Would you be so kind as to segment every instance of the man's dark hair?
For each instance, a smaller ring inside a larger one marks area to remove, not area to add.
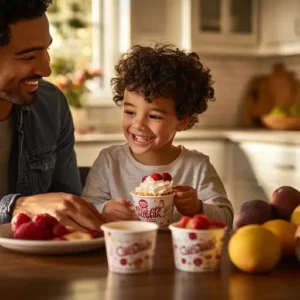
[[[8,44],[10,40],[10,25],[17,22],[21,20],[40,18],[46,11],[49,5],[52,4],[52,0],[0,0],[0,47]]]
[[[145,100],[150,104],[155,97],[162,97],[174,100],[176,114],[178,120],[193,116],[186,129],[191,128],[198,120],[198,115],[206,111],[208,101],[214,101],[214,89],[212,86],[213,82],[211,78],[210,70],[201,63],[198,56],[195,52],[190,53],[180,50],[172,45],[161,45],[157,44],[153,47],[148,47],[137,45],[123,55],[120,61],[115,67],[116,77],[111,80],[114,95],[113,100],[118,106],[123,102],[125,88],[131,92],[135,92],[143,96]]]

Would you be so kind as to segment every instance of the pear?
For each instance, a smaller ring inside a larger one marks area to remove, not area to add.
[[[299,116],[300,118],[300,105],[295,104],[289,107],[289,115],[294,116]]]
[[[284,108],[278,106],[274,106],[270,113],[272,115],[277,115],[277,116],[279,115],[286,116],[288,115],[288,111]]]

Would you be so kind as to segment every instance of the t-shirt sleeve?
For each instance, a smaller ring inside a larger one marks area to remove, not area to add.
[[[223,184],[213,165],[210,162],[208,157],[206,157],[202,165],[200,177],[200,183],[198,187],[197,187],[199,199],[202,200],[203,204],[202,208],[203,212],[208,218],[213,219],[218,219],[224,221],[230,229],[232,227],[233,217],[233,210],[231,202],[228,200],[226,192]]]
[[[95,205],[98,210],[102,213],[104,207],[111,199],[111,195],[109,187],[109,175],[108,173],[110,169],[108,165],[108,160],[105,154],[105,151],[102,150],[99,154],[92,167],[87,177],[86,183],[83,190],[82,194],[82,198]]]

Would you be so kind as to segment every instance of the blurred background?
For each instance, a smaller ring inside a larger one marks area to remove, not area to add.
[[[51,51],[53,73],[50,80],[54,82],[65,92],[71,107],[76,129],[76,149],[79,166],[88,170],[101,149],[112,144],[125,142],[120,129],[121,111],[113,102],[110,81],[114,73],[113,69],[120,56],[135,44],[152,45],[156,42],[171,43],[181,48],[198,53],[203,63],[210,68],[215,84],[216,100],[201,117],[194,129],[178,134],[176,142],[205,153],[210,156],[236,208],[243,202],[255,198],[267,200],[274,189],[281,185],[291,185],[300,187],[300,86],[299,82],[300,70],[300,0],[84,0],[55,0],[48,12],[53,40]]]

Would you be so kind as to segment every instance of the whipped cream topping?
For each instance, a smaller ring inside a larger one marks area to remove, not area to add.
[[[173,190],[173,180],[169,181],[159,180],[155,181],[151,176],[148,176],[139,186],[135,188],[134,193],[141,194],[149,195],[150,194],[154,196],[166,194],[171,194]]]

